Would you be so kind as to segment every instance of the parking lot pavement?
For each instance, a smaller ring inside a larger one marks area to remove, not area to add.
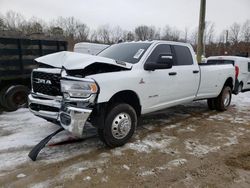
[[[26,108],[10,113],[1,113],[0,118],[0,186],[5,187],[120,187],[165,187],[169,186],[176,187],[250,187],[250,92],[234,96],[230,109],[225,112],[209,111],[205,101],[201,101],[179,106],[148,115],[142,117],[136,133],[132,140],[124,146],[116,149],[109,149],[104,146],[95,135],[83,141],[56,145],[52,144],[74,139],[68,132],[59,133],[40,154],[36,162],[32,162],[27,156],[32,147],[47,135],[56,130],[58,126],[34,116]]]

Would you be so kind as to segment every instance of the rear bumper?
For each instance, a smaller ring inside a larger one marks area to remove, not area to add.
[[[28,97],[30,111],[35,115],[43,118],[53,120],[59,122],[62,127],[66,130],[70,132],[74,135],[78,137],[82,137],[85,124],[87,121],[92,111],[92,109],[86,108],[80,108],[73,106],[70,105],[71,100],[66,102],[61,98],[47,99],[36,96],[36,94],[30,94]],[[93,101],[93,97],[95,97],[96,96],[91,96],[91,97],[80,102],[82,102]],[[75,102],[74,98],[72,100]]]

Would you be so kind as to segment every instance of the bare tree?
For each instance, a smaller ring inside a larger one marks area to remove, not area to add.
[[[246,20],[248,21],[245,21],[242,27],[241,34],[242,38],[244,41],[245,42],[250,42],[250,20]]]
[[[162,39],[164,40],[175,41],[179,41],[180,39],[180,35],[181,33],[178,29],[170,27],[169,25],[166,25],[163,31],[162,35]]]
[[[63,32],[64,33],[62,28],[61,27],[57,27],[51,26],[48,31],[48,34],[56,38],[60,38],[63,36]]]
[[[124,31],[123,36],[124,41],[134,41],[135,39],[135,34],[130,31]]]
[[[25,24],[25,20],[23,16],[20,14],[13,11],[8,11],[6,14],[4,21],[7,29],[11,31],[20,31],[20,28]]]
[[[157,34],[155,27],[151,26],[150,27],[145,25],[141,25],[143,26],[139,26],[135,28],[135,36],[137,40],[151,40],[156,38],[157,35],[158,37],[158,32]]]
[[[188,42],[188,34],[189,30],[188,27],[185,27],[184,34],[184,42]]]
[[[77,32],[76,36],[77,34],[77,39],[80,41],[87,41],[88,39],[89,33],[89,29],[87,25],[83,24],[79,24],[75,27],[77,28]]]
[[[112,43],[116,43],[120,40],[121,40],[123,35],[123,31],[120,26],[117,26],[111,29],[111,41]]]
[[[107,44],[111,44],[111,30],[109,25],[103,25],[99,27],[97,32],[99,37],[99,40],[104,43]]]
[[[231,26],[229,30],[229,38],[232,43],[237,44],[239,41],[241,27],[240,24],[236,23],[235,23],[232,25]]]
[[[204,36],[204,40],[205,44],[212,44],[210,43],[214,42],[214,37],[215,27],[214,23],[210,22],[206,22],[205,27]]]
[[[90,30],[89,40],[92,42],[98,42],[98,35],[96,30],[92,30],[91,32]]]
[[[197,45],[198,33],[198,28],[195,28],[192,33],[190,37],[190,41],[192,45],[196,46]]]

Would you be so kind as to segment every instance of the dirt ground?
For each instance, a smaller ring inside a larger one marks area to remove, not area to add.
[[[27,154],[36,143],[58,127],[31,115],[27,110],[22,110],[12,113],[4,113],[0,115],[0,183],[1,187],[33,187],[37,188],[44,187],[140,187],[148,188],[155,187],[206,187],[210,188],[219,187],[250,187],[250,93],[234,96],[230,109],[225,112],[209,111],[205,101],[196,102],[168,109],[142,117],[136,133],[132,140],[124,146],[116,149],[108,149],[99,141],[97,136],[90,133],[86,134],[88,138],[81,142],[65,143],[60,145],[51,143],[59,143],[72,137],[67,133],[58,134],[51,142],[49,146],[43,149],[36,162],[29,161]]]

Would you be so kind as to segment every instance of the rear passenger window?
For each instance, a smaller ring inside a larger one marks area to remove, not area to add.
[[[191,53],[188,47],[184,46],[182,46],[174,45],[173,47],[175,51],[176,59],[176,64],[177,66],[182,65],[192,65],[193,63],[193,61]]]
[[[157,62],[157,61],[159,57],[159,55],[164,54],[171,54],[171,50],[170,45],[164,44],[159,44],[154,50],[151,54],[147,60],[147,62]]]
[[[250,72],[250,62],[248,62],[248,72]]]

